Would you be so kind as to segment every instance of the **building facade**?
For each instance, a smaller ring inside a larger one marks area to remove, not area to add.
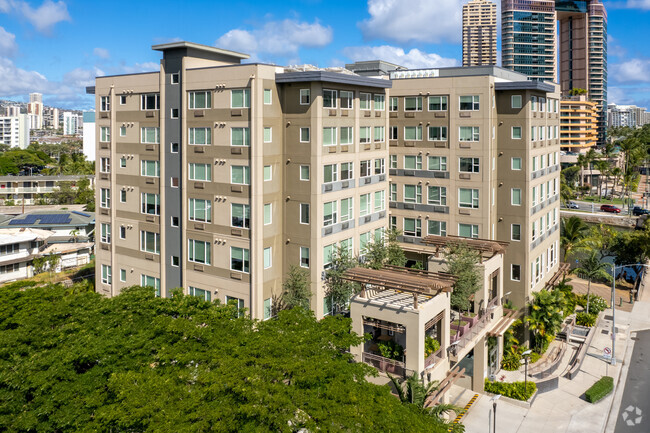
[[[21,114],[19,113],[13,116],[4,116],[0,117],[0,143],[8,145],[12,147],[24,149],[28,147],[30,143],[30,122],[27,114]]]
[[[631,128],[641,127],[650,122],[650,118],[646,108],[640,107],[633,105],[627,105],[609,104],[607,110],[608,127],[633,127]]]
[[[68,183],[73,190],[76,188],[76,183],[83,179],[88,179],[90,188],[94,188],[95,176],[87,175],[31,176],[9,176],[0,176],[0,205],[6,205],[11,202],[14,205],[24,205],[47,204],[51,195],[56,195],[60,190],[62,183]]]
[[[95,127],[95,111],[88,111],[83,113],[83,152],[86,157],[87,161],[95,161],[96,144]]]
[[[283,280],[292,265],[308,271],[312,289],[312,308],[319,318],[330,311],[321,277],[339,246],[356,256],[365,243],[382,235],[387,223],[387,99],[391,81],[311,68],[287,69],[265,64],[240,64],[247,55],[186,42],[153,46],[163,53],[160,72],[96,78],[96,102],[98,231],[112,234],[99,240],[96,263],[97,291],[112,297],[123,288],[136,284],[153,286],[161,296],[169,296],[171,290],[180,286],[189,294],[236,304],[249,310],[253,318],[269,318],[274,297],[280,296]]]
[[[38,93],[30,93],[29,97],[30,101],[27,107],[27,111],[29,115],[31,129],[43,129],[43,109],[42,94]]]
[[[577,152],[583,153],[597,144],[597,122],[598,108],[596,102],[587,100],[586,95],[582,95],[562,99],[560,103],[561,110],[560,125],[560,145],[562,151]]]
[[[63,135],[76,135],[82,133],[83,127],[83,117],[73,112],[63,112]]]
[[[497,65],[497,23],[496,4],[488,0],[473,0],[463,6],[463,66]]]

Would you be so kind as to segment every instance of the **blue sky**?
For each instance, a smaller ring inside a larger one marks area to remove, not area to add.
[[[30,91],[42,92],[47,105],[82,109],[92,107],[92,98],[84,94],[85,86],[93,84],[95,76],[157,70],[161,53],[150,50],[151,45],[176,40],[185,40],[250,53],[253,61],[273,62],[282,65],[308,63],[320,66],[341,66],[350,61],[379,58],[409,67],[437,67],[458,65],[461,60],[461,6],[469,0],[265,0],[202,1],[132,0],[93,1],[89,0],[0,0],[0,99],[26,100]],[[609,102],[632,103],[650,107],[650,50],[648,46],[648,33],[650,29],[650,0],[605,1],[609,16]]]

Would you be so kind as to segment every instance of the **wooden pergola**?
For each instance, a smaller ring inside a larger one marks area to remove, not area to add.
[[[565,278],[568,273],[570,269],[570,263],[560,263],[558,270],[555,273],[547,282],[544,289],[546,290],[555,287],[561,280]]]
[[[440,236],[430,235],[423,238],[422,242],[426,245],[434,247],[435,251],[434,253],[436,257],[439,257],[440,251],[451,245],[464,245],[481,253],[481,260],[484,254],[489,257],[492,257],[497,254],[504,254],[509,243],[508,242],[474,238],[469,238],[451,235],[445,236]]]
[[[455,279],[454,277],[448,274],[417,270],[412,270],[408,268],[394,267],[388,267],[385,269],[379,270],[356,267],[345,271],[340,279],[361,284],[362,288],[360,296],[366,297],[366,286],[369,285],[387,290],[393,290],[397,292],[404,292],[413,294],[414,308],[418,309],[418,295],[433,297],[442,292],[451,292]]]

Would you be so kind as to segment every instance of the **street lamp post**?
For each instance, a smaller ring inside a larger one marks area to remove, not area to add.
[[[498,399],[502,396],[500,394],[493,396],[490,400],[493,404],[493,426],[492,433],[496,433],[496,411],[497,403]]]
[[[524,356],[525,364],[525,383],[524,392],[526,392],[527,388],[527,370],[529,358],[529,356],[532,352],[533,351],[529,349],[522,353],[522,356]]]

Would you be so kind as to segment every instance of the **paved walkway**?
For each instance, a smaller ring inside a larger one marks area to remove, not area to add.
[[[628,284],[619,279],[617,283],[615,301],[617,305],[617,311],[621,310],[631,312],[633,304],[629,302],[630,299],[629,294],[631,285]],[[609,306],[611,302],[611,286],[605,284],[592,282],[590,293],[603,297]],[[588,282],[589,281],[579,278],[573,274],[568,277],[572,279],[569,283],[573,288],[573,292],[577,294],[587,294]]]

